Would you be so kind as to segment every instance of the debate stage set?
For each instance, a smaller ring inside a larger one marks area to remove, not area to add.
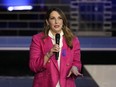
[[[33,35],[37,33],[42,31],[43,27],[44,17],[45,13],[48,9],[53,7],[57,7],[62,9],[66,15],[68,19],[70,27],[74,33],[78,36],[80,42],[81,50],[82,71],[81,71],[84,76],[82,77],[77,77],[75,81],[77,87],[115,87],[116,83],[116,12],[116,1],[114,0],[32,0],[34,1],[28,0],[0,0],[0,87],[32,87],[32,82],[34,77],[34,73],[30,71],[29,66],[29,48],[31,41]]]

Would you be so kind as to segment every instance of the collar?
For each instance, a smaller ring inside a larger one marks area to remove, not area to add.
[[[49,30],[48,35],[49,36],[54,40],[55,40],[55,36],[52,34],[51,30]],[[64,34],[63,31],[61,31],[60,36],[61,38]]]

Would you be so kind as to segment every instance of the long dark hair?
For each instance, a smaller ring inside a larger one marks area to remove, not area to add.
[[[66,17],[62,10],[61,10],[58,8],[51,8],[53,9],[49,9],[46,14],[45,19],[46,20],[48,20],[50,16],[51,12],[55,11],[59,13],[62,18],[63,22],[63,27],[62,28],[64,35],[65,38],[68,46],[69,47],[72,49],[73,48],[72,41],[74,37],[74,35],[70,29],[68,28],[67,21]],[[44,34],[45,34],[44,38],[48,36],[48,32],[50,28],[46,22],[45,20],[44,25]]]

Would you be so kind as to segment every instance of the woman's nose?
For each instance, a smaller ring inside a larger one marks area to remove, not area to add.
[[[57,24],[58,23],[58,19],[55,19],[55,23]]]

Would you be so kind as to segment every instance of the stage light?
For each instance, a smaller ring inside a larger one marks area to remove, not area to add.
[[[9,6],[8,9],[8,11],[19,10],[32,10],[34,8],[31,6]]]
[[[33,6],[32,8],[32,1],[30,0],[3,0],[4,7],[9,11],[18,10],[32,10]]]

